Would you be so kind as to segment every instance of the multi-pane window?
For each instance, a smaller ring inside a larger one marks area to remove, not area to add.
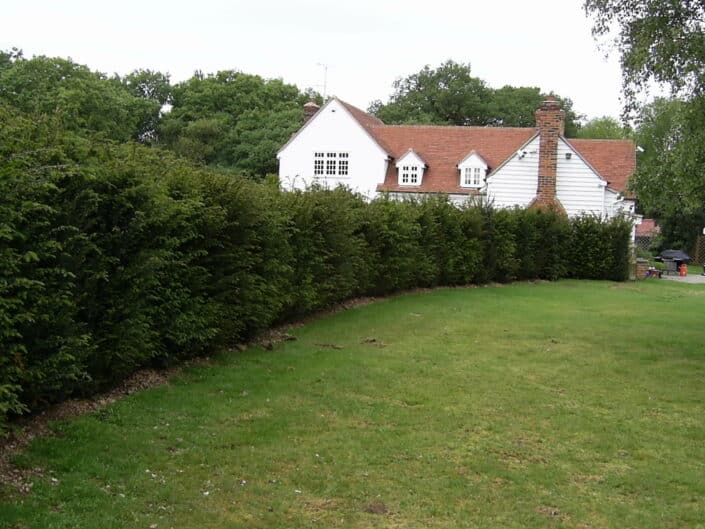
[[[337,154],[330,152],[326,153],[326,176],[332,176],[336,175],[337,163]]]
[[[348,153],[338,153],[339,160],[338,161],[338,175],[343,176],[348,176]]]
[[[316,152],[314,155],[314,175],[323,175],[324,171],[324,153],[320,152]]]
[[[401,166],[401,184],[410,184],[408,185],[418,184],[419,169],[418,166],[413,165]]]
[[[465,167],[463,174],[463,185],[470,187],[480,187],[481,183],[481,175],[482,169],[479,167]]]
[[[314,152],[314,175],[319,176],[323,175],[328,176],[348,176],[349,172],[349,153],[343,152]]]

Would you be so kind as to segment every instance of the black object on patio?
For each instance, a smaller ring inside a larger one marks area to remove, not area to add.
[[[682,263],[688,263],[691,259],[689,255],[684,252],[680,250],[669,249],[661,252],[660,256],[661,260],[669,260],[678,261]]]

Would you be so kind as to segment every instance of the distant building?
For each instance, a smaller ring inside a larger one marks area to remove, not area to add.
[[[609,218],[621,212],[634,213],[634,199],[626,193],[627,182],[636,165],[635,144],[628,140],[595,140],[569,139],[564,136],[565,115],[558,101],[548,96],[536,113],[536,128],[403,125],[385,125],[380,119],[334,97],[319,109],[315,103],[306,104],[306,123],[278,152],[280,182],[285,189],[302,189],[314,184],[331,187],[342,184],[371,198],[383,192],[397,198],[446,193],[454,203],[461,204],[475,197],[486,197],[498,207],[552,207],[574,216],[586,213]]]

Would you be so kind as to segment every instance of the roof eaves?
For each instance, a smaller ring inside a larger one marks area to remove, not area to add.
[[[345,110],[353,119],[363,130],[377,145],[388,157],[392,157],[390,150],[374,135],[372,131],[374,127],[379,126],[385,126],[383,122],[379,120],[379,124],[368,126],[363,123],[356,117],[354,112],[351,111],[349,107],[357,108],[336,98],[331,98],[338,101]],[[365,113],[358,108],[361,112]]]
[[[277,152],[277,159],[281,153],[300,135],[302,131],[308,127],[310,123],[314,121],[319,114],[326,108],[330,105],[335,98],[332,98],[327,102],[314,114],[292,135],[289,139]]]
[[[569,140],[565,136],[560,136],[560,138],[572,151],[575,154],[579,157],[581,161],[587,165],[601,181],[605,182],[606,185],[609,185],[609,181],[607,181],[604,177],[579,151],[575,146],[571,144]]]
[[[486,178],[487,180],[493,176],[511,160],[517,152],[512,152],[509,156],[494,169],[490,173]],[[520,150],[528,146],[535,138],[539,136],[539,132],[537,131],[526,141],[520,146],[518,150]]]
[[[412,154],[421,161],[424,165],[424,167],[428,167],[427,163],[421,155],[412,148],[410,147],[404,154],[397,159],[397,165],[400,163],[402,159],[411,154]]]
[[[489,165],[482,155],[474,149],[473,149],[462,159],[458,162],[457,167],[459,167],[474,155],[475,156],[479,158],[485,165],[485,166],[489,167]]]

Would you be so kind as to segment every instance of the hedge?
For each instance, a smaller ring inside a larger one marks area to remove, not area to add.
[[[396,201],[383,197],[368,203],[356,194],[343,189],[283,193],[273,186],[198,167],[164,152],[140,146],[81,139],[57,132],[50,118],[29,120],[0,108],[0,212],[0,431],[8,417],[33,411],[72,396],[90,394],[111,386],[139,368],[164,365],[243,341],[274,324],[315,311],[354,296],[379,295],[410,288],[533,279],[583,278],[619,280],[627,279],[630,225],[624,218],[607,222],[594,217],[569,218],[541,210],[496,210],[486,204],[457,207],[441,196],[422,201]]]

